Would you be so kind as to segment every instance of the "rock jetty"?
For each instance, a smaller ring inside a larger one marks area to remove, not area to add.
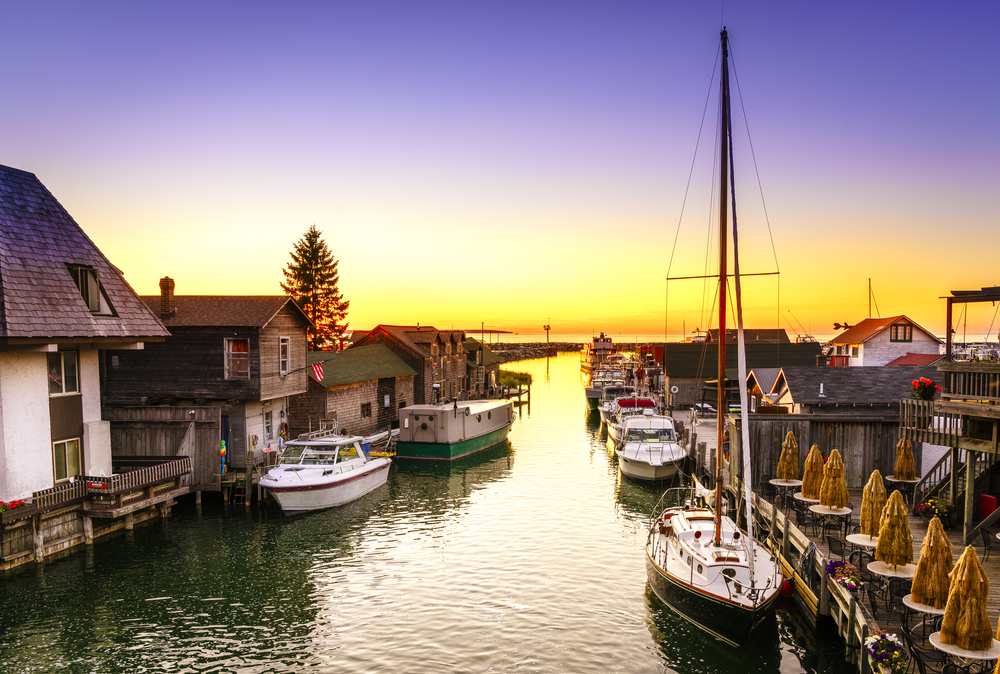
[[[499,357],[502,363],[545,357],[556,352],[565,352],[580,351],[584,345],[578,343],[554,342],[550,343],[498,343],[488,344],[489,348]]]

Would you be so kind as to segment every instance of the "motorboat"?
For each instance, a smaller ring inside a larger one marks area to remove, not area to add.
[[[646,409],[642,415],[633,415],[625,420],[620,439],[616,444],[616,452],[619,468],[623,474],[633,479],[646,480],[658,480],[672,477],[678,473],[681,464],[687,457],[687,452],[679,446],[673,419],[669,416],[655,414],[652,409]]]
[[[585,344],[581,352],[581,368],[586,371],[591,371],[605,361],[605,359],[613,352],[613,343],[611,337],[606,335],[602,332],[599,337],[594,335],[590,344]]]
[[[616,399],[634,396],[635,392],[635,388],[618,382],[605,387],[598,409],[602,423],[610,423],[615,415],[616,409]]]
[[[614,412],[606,425],[609,437],[617,443],[620,439],[623,427],[627,419],[636,415],[643,415],[646,410],[655,410],[657,405],[655,400],[651,397],[630,395],[616,398],[613,404]]]
[[[277,465],[261,478],[259,484],[277,501],[283,512],[290,513],[323,509],[351,502],[380,487],[386,483],[392,461],[388,458],[368,456],[372,444],[386,439],[386,433],[366,437],[339,435],[330,430],[321,430],[285,443]]]

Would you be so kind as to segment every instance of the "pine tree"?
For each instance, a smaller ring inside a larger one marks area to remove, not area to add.
[[[337,339],[347,328],[346,318],[349,302],[344,299],[338,288],[339,278],[338,261],[334,258],[317,228],[313,224],[296,244],[290,254],[291,262],[282,270],[286,281],[280,284],[282,289],[291,296],[296,303],[316,326],[308,331],[309,350],[322,350],[334,345]]]

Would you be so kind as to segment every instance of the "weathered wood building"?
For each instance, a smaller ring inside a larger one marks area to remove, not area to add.
[[[384,344],[416,372],[414,383],[414,404],[432,403],[436,385],[441,400],[457,397],[465,397],[467,366],[464,350],[465,335],[463,331],[452,330],[446,331],[429,326],[404,326],[378,325],[362,337],[354,338],[352,348],[375,344]]]
[[[310,379],[307,392],[289,397],[288,418],[290,437],[294,438],[303,433],[320,429],[321,423],[353,435],[369,435],[398,425],[398,409],[414,401],[414,379],[417,372],[383,344],[374,344],[333,352],[321,351],[308,353],[310,364],[321,363],[323,377],[318,382],[310,367],[307,371]]]
[[[167,276],[160,281],[161,295],[141,298],[171,332],[165,341],[139,352],[106,351],[102,368],[105,384],[105,405],[115,433],[138,440],[144,447],[155,448],[160,456],[176,456],[181,451],[176,420],[165,418],[156,408],[166,405],[194,412],[200,424],[218,423],[218,436],[211,450],[196,442],[199,456],[192,457],[195,470],[192,482],[193,490],[219,490],[221,477],[220,442],[225,442],[227,470],[245,470],[249,461],[260,460],[263,452],[277,449],[279,432],[287,428],[287,397],[307,391],[306,332],[309,320],[288,296],[174,296],[174,281]],[[133,408],[128,412],[111,412],[109,408]],[[200,412],[203,407],[215,408],[215,413]],[[212,456],[211,461],[199,454],[205,450]],[[141,432],[148,436],[140,441]]]
[[[882,366],[908,354],[939,354],[941,343],[939,339],[904,315],[892,316],[894,317],[864,319],[854,326],[830,340],[830,366]]]
[[[466,395],[470,398],[485,398],[495,391],[500,381],[500,368],[501,360],[486,344],[468,337],[464,342],[464,349],[467,359],[467,371],[465,387]]]

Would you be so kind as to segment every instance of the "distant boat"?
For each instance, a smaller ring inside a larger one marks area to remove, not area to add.
[[[450,461],[495,446],[505,440],[516,417],[512,402],[508,400],[473,400],[408,406],[399,410],[400,434],[396,449],[397,458],[402,458]]]
[[[611,337],[605,336],[603,332],[598,336],[594,336],[591,343],[585,344],[581,352],[581,368],[587,371],[591,371],[597,366],[603,363],[613,351],[613,345]]]
[[[702,489],[696,481],[692,488],[667,490],[654,512],[645,547],[645,557],[648,582],[658,598],[687,620],[729,644],[738,646],[746,643],[755,627],[772,615],[782,582],[781,570],[776,558],[753,537],[749,460],[743,463],[747,530],[743,531],[723,510],[723,436],[725,400],[725,376],[719,376],[717,386],[717,453],[714,495]],[[730,194],[728,180],[730,173],[728,43],[727,31],[721,31],[722,64],[721,187],[719,254],[719,335],[726,335],[728,271],[727,243],[729,238],[727,219]],[[739,382],[747,381],[746,368],[738,251],[734,250],[736,311],[738,327]],[[741,386],[741,422],[743,456],[749,455],[746,386]],[[718,372],[725,373],[726,339],[721,339],[718,348]],[[736,240],[734,203],[734,242]]]

